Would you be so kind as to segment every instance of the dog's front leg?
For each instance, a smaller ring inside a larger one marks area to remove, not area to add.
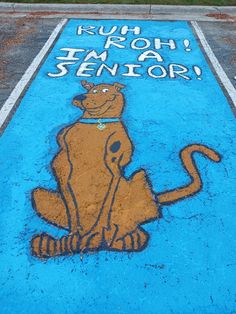
[[[109,246],[111,245],[114,239],[117,232],[117,226],[110,226],[110,219],[112,207],[114,200],[115,193],[118,187],[120,180],[120,176],[112,177],[106,196],[105,196],[103,204],[101,208],[100,213],[95,224],[88,234],[84,235],[81,240],[80,246],[80,250],[83,251],[99,249],[99,248]]]
[[[67,176],[63,175],[61,175],[58,179],[58,180],[60,187],[60,191],[62,199],[64,202],[66,208],[68,223],[68,227],[70,234],[76,233],[79,232],[80,225],[78,209],[78,205],[74,196],[73,190],[69,180]]]
[[[61,149],[60,151],[54,159],[52,165],[58,183],[61,196],[66,208],[67,217],[68,221],[67,221],[70,234],[79,232],[80,225],[78,209],[78,205],[74,193],[73,188],[73,184],[70,177],[73,172],[73,166],[71,162],[66,137],[71,128],[72,127],[67,127],[60,132],[57,138],[59,144]]]
[[[113,153],[110,150],[111,143],[113,143],[115,139],[111,138],[107,143],[104,156],[104,160],[107,167],[111,174],[111,180],[101,208],[97,220],[95,224],[88,234],[82,238],[80,247],[82,251],[84,250],[97,249],[103,246],[111,246],[115,238],[116,234],[118,230],[118,226],[111,226],[110,221],[111,214],[116,192],[118,188],[121,177],[121,173],[120,164],[123,157],[123,151],[119,152],[117,151]]]

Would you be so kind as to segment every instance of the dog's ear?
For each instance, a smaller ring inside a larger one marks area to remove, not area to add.
[[[114,85],[117,91],[119,91],[126,86],[124,85],[119,83],[115,83],[112,85]]]
[[[82,80],[81,83],[81,84],[85,89],[89,90],[95,85],[91,82],[87,82],[86,80]]]

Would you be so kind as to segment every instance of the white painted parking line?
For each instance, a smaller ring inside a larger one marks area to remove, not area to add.
[[[221,82],[225,88],[229,95],[232,101],[234,106],[236,107],[236,90],[228,77],[219,62],[211,48],[206,39],[200,27],[197,22],[193,21],[192,20],[191,24],[195,31],[201,43],[203,48],[209,59]]]
[[[67,19],[63,19],[55,28],[47,41],[38,54],[34,59],[22,77],[13,90],[8,98],[3,105],[0,111],[0,130],[3,125],[13,110],[17,101],[21,95],[25,88],[32,78],[36,70],[37,70],[43,59],[55,41],[60,31],[67,21]]]

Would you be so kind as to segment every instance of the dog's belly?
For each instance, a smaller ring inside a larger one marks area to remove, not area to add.
[[[80,224],[82,228],[82,234],[88,232],[96,222],[106,195],[108,191],[112,176],[105,163],[104,157],[106,144],[110,135],[116,131],[118,126],[108,126],[102,131],[98,129],[96,125],[77,123],[70,129],[65,138],[69,160],[71,167],[71,173],[68,180],[78,206],[78,209]]]

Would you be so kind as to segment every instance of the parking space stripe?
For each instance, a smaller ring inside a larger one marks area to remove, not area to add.
[[[43,59],[49,50],[56,39],[62,28],[66,23],[68,19],[63,19],[55,28],[50,36],[40,51],[27,69],[22,77],[13,90],[8,98],[3,105],[0,111],[0,131],[13,110],[17,101],[26,87],[29,82],[32,78],[36,70],[37,70]]]
[[[235,108],[236,108],[236,90],[225,72],[219,62],[211,48],[206,39],[200,27],[196,21],[192,21],[191,24],[197,35],[201,43],[203,48],[209,59],[221,82],[225,88],[229,95]]]

